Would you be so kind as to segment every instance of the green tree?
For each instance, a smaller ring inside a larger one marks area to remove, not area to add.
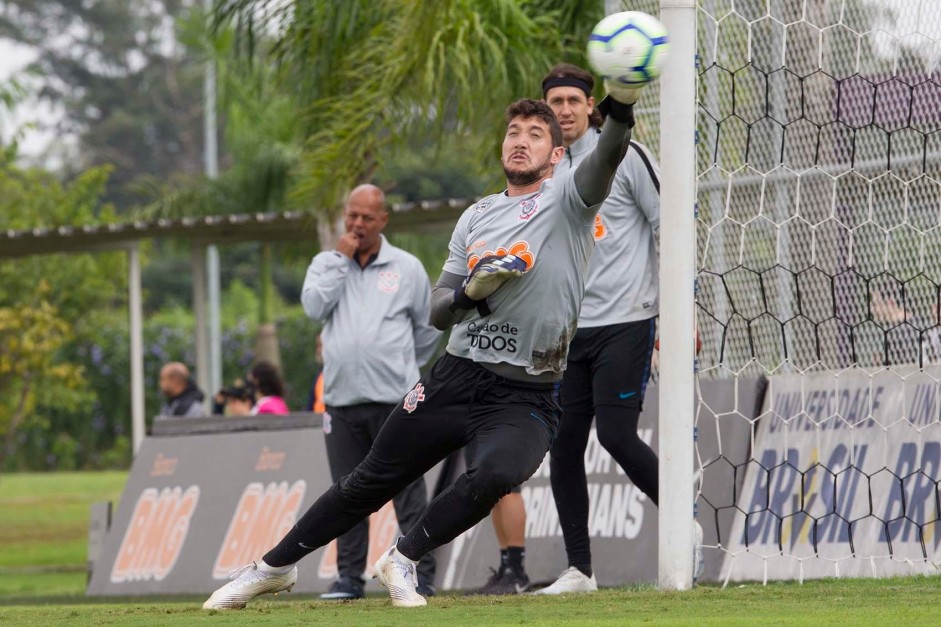
[[[181,39],[190,43],[191,49],[200,51],[202,59],[216,62],[221,108],[225,122],[224,133],[226,152],[231,163],[214,181],[198,175],[163,186],[157,200],[144,210],[147,216],[169,216],[251,213],[283,210],[285,197],[299,155],[296,106],[290,95],[277,90],[272,82],[272,71],[268,66],[238,63],[231,55],[232,37],[226,31],[210,33],[206,27],[205,16],[195,12],[190,19],[181,23]],[[274,300],[274,266],[270,243],[262,242],[259,266],[259,295],[258,358],[280,363],[277,338],[273,322]]]
[[[57,310],[41,297],[38,302],[0,308],[0,435],[4,445],[0,452],[0,469],[15,447],[15,434],[26,417],[35,411],[40,392],[52,388],[59,390],[59,394],[43,395],[46,406],[58,405],[74,410],[84,395],[70,393],[82,389],[82,370],[78,365],[57,361],[56,356],[64,344],[71,339],[71,325],[59,317]],[[49,292],[48,284],[42,283],[39,292],[42,297]]]
[[[97,332],[94,311],[125,305],[125,265],[122,253],[98,253],[37,255],[0,261],[0,362],[0,413],[4,418],[4,452],[20,451],[20,436],[27,432],[64,433],[76,441],[101,443],[106,448],[113,443],[113,422],[95,427],[89,421],[96,399],[76,356],[70,353],[70,346]],[[109,173],[106,168],[92,169],[64,185],[51,174],[38,170],[22,170],[8,165],[0,169],[0,230],[110,223],[114,220],[113,208],[100,200]],[[113,410],[108,420],[118,422],[127,420],[127,406]],[[59,450],[67,450],[67,440],[59,438]],[[20,457],[15,465],[26,462]]]

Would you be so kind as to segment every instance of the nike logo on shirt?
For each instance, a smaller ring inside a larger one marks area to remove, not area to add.
[[[623,393],[619,393],[619,398],[622,399],[626,399],[637,394],[634,392],[629,392],[625,393],[621,392]]]

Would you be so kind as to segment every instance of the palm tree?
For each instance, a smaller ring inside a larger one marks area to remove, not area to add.
[[[603,3],[572,0],[346,0],[342,2],[286,2],[282,0],[218,0],[215,9],[216,26],[232,24],[238,49],[251,59],[273,58],[278,63],[280,84],[303,108],[304,141],[291,201],[322,208],[334,216],[341,194],[357,183],[369,179],[382,158],[392,158],[410,136],[430,126],[435,129],[444,149],[469,151],[484,161],[491,153],[502,128],[502,113],[508,103],[520,97],[538,95],[539,82],[546,70],[559,60],[581,61],[588,31],[603,14]],[[270,39],[274,43],[265,49],[257,44]]]
[[[17,106],[24,99],[25,91],[16,79],[10,79],[5,82],[0,82],[0,126],[7,126],[12,120],[13,114]],[[22,129],[15,129],[9,138],[0,135],[0,164],[11,163],[16,157],[19,141],[22,135]]]
[[[202,46],[219,64],[227,144],[234,164],[215,181],[200,180],[196,184],[170,190],[151,209],[151,213],[181,215],[245,212],[286,207],[288,203],[311,210],[317,217],[321,249],[331,248],[338,233],[339,204],[343,194],[357,183],[371,179],[381,161],[395,158],[410,139],[432,131],[442,150],[465,150],[483,164],[490,160],[501,130],[504,106],[519,97],[538,95],[540,77],[558,60],[582,61],[586,34],[603,13],[602,1],[568,0],[346,0],[342,2],[287,2],[283,0],[216,0],[213,31]],[[262,334],[259,348],[274,346],[270,314],[271,268],[269,247],[262,250]]]

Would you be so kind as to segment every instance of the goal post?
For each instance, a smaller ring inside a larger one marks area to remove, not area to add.
[[[660,18],[669,33],[671,48],[660,78],[660,118],[670,122],[660,124],[661,202],[660,234],[659,411],[659,513],[658,580],[660,589],[686,590],[692,587],[693,568],[694,464],[695,307],[694,296],[696,261],[696,0],[660,0]]]

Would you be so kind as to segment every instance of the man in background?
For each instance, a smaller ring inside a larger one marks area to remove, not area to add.
[[[595,248],[590,259],[586,287],[562,385],[563,414],[559,434],[550,451],[550,475],[569,565],[552,585],[537,592],[541,595],[597,591],[597,583],[592,568],[589,529],[589,498],[584,458],[593,420],[599,441],[633,482],[654,504],[658,503],[658,457],[638,435],[638,424],[650,371],[658,311],[658,274],[657,239],[660,218],[659,167],[647,147],[632,140],[615,176],[610,193],[595,217],[594,234]],[[559,63],[543,80],[544,99],[554,111],[562,128],[566,153],[556,170],[556,177],[577,166],[597,145],[602,119],[594,106],[592,75],[575,65]]]
[[[308,317],[325,323],[322,331],[324,423],[325,441],[332,478],[336,481],[349,474],[366,456],[387,417],[419,377],[419,368],[432,357],[441,334],[429,324],[431,287],[426,271],[418,258],[390,244],[382,234],[388,220],[384,194],[377,186],[367,184],[356,187],[349,195],[344,210],[345,233],[339,240],[335,250],[318,253],[309,267],[302,292],[302,302]],[[337,562],[339,578],[321,598],[336,600],[363,598],[368,547],[368,518],[337,539]],[[428,504],[424,478],[418,478],[392,500],[401,530],[406,531],[418,520]],[[418,565],[419,589],[424,596],[434,595],[435,558],[429,554]]]
[[[206,411],[203,405],[204,395],[193,382],[188,367],[180,362],[169,362],[160,369],[159,386],[166,399],[166,401],[160,410],[160,416],[171,417],[198,417],[206,415]]]
[[[213,414],[229,416],[249,416],[255,401],[255,393],[253,387],[240,378],[236,378],[230,386],[220,389],[213,398]]]

